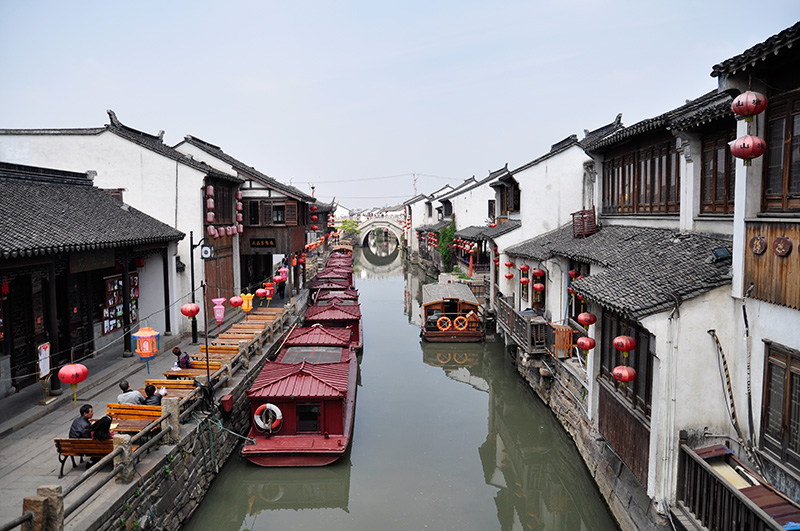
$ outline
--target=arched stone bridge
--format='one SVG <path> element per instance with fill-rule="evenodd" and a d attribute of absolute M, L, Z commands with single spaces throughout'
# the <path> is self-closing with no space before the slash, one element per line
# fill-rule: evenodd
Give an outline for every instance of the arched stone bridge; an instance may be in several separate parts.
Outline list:
<path fill-rule="evenodd" d="M 376 229 L 387 229 L 400 241 L 404 231 L 398 222 L 391 218 L 380 217 L 382 218 L 372 218 L 360 224 L 358 228 L 360 232 L 359 237 L 363 246 L 369 233 Z"/>

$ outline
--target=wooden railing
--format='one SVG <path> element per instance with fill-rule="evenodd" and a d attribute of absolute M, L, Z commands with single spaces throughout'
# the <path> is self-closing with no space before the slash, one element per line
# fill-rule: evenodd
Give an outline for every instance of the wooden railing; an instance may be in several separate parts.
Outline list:
<path fill-rule="evenodd" d="M 526 353 L 542 353 L 547 352 L 545 348 L 547 323 L 543 319 L 522 313 L 514 310 L 512 304 L 503 299 L 498 297 L 496 300 L 497 308 L 497 322 L 511 337 L 517 345 L 521 347 Z"/>
<path fill-rule="evenodd" d="M 704 460 L 685 444 L 681 444 L 680 449 L 677 491 L 677 499 L 697 520 L 710 531 L 739 530 L 743 531 L 782 530 L 782 526 L 757 505 L 727 481 Z"/>

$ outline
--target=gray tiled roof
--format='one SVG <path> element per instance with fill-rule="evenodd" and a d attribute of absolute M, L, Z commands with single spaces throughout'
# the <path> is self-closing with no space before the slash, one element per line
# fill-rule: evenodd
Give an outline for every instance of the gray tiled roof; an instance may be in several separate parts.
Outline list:
<path fill-rule="evenodd" d="M 596 234 L 583 238 L 573 238 L 571 223 L 559 229 L 508 248 L 504 251 L 510 256 L 542 261 L 557 256 L 603 266 L 606 270 L 575 282 L 571 285 L 577 293 L 594 302 L 637 320 L 673 306 L 676 297 L 680 302 L 731 282 L 730 259 L 711 262 L 711 250 L 721 247 L 732 249 L 731 240 L 700 233 L 684 233 L 663 229 L 622 226 L 604 226 Z"/>
<path fill-rule="evenodd" d="M 177 241 L 184 237 L 183 233 L 121 202 L 94 186 L 86 174 L 45 169 L 0 162 L 0 215 L 4 221 L 0 233 L 0 257 L 4 259 L 64 252 L 71 252 Z"/>
<path fill-rule="evenodd" d="M 314 202 L 314 198 L 294 187 L 280 182 L 275 179 L 260 172 L 251 166 L 248 166 L 239 160 L 225 153 L 220 147 L 205 141 L 197 137 L 190 135 L 185 135 L 185 141 L 190 144 L 221 160 L 225 161 L 238 171 L 261 182 L 265 185 L 272 187 L 285 193 L 290 196 L 303 201 Z"/>
<path fill-rule="evenodd" d="M 443 220 L 431 225 L 420 226 L 414 230 L 420 232 L 422 231 L 427 232 L 437 232 L 442 229 L 450 225 L 452 221 L 448 219 L 447 220 Z"/>
<path fill-rule="evenodd" d="M 750 48 L 738 55 L 728 59 L 712 67 L 711 77 L 717 77 L 727 74 L 735 73 L 739 70 L 745 70 L 749 67 L 757 65 L 761 61 L 772 55 L 778 55 L 781 50 L 790 48 L 800 40 L 800 21 L 792 26 L 769 38 L 765 41 Z"/>
<path fill-rule="evenodd" d="M 517 229 L 523 224 L 518 220 L 509 220 L 504 223 L 499 223 L 494 227 L 488 227 L 483 230 L 481 234 L 485 239 L 493 239 Z"/>
<path fill-rule="evenodd" d="M 484 230 L 489 227 L 483 226 L 471 226 L 459 230 L 455 232 L 454 236 L 458 238 L 466 238 L 475 240 L 482 239 L 481 236 Z"/>

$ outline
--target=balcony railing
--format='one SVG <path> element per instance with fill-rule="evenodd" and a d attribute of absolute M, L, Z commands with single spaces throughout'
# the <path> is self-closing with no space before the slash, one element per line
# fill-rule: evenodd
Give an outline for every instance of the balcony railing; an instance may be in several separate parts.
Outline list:
<path fill-rule="evenodd" d="M 751 489 L 762 490 L 766 488 L 761 485 L 737 489 L 718 472 L 701 456 L 685 444 L 680 445 L 677 500 L 692 517 L 710 531 L 726 531 L 730 530 L 743 531 L 783 530 L 785 528 L 743 492 Z"/>
<path fill-rule="evenodd" d="M 513 305 L 499 296 L 496 300 L 497 308 L 497 322 L 512 338 L 516 344 L 528 353 L 546 353 L 546 336 L 547 322 L 540 316 L 525 312 L 514 311 Z"/>

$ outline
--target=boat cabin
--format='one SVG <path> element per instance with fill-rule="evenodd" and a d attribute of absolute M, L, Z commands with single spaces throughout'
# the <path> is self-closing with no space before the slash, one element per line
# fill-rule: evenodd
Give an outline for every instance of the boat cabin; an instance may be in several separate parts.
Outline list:
<path fill-rule="evenodd" d="M 326 327 L 345 328 L 351 330 L 351 347 L 357 351 L 361 351 L 363 336 L 360 305 L 354 301 L 348 301 L 352 304 L 345 304 L 333 302 L 329 304 L 316 304 L 308 307 L 305 317 L 305 325 L 310 326 L 318 323 Z"/>
<path fill-rule="evenodd" d="M 479 313 L 479 304 L 475 296 L 467 285 L 459 283 L 439 283 L 423 285 L 422 323 L 422 337 L 428 341 L 441 342 L 470 342 L 481 341 L 484 337 L 484 332 Z"/>

